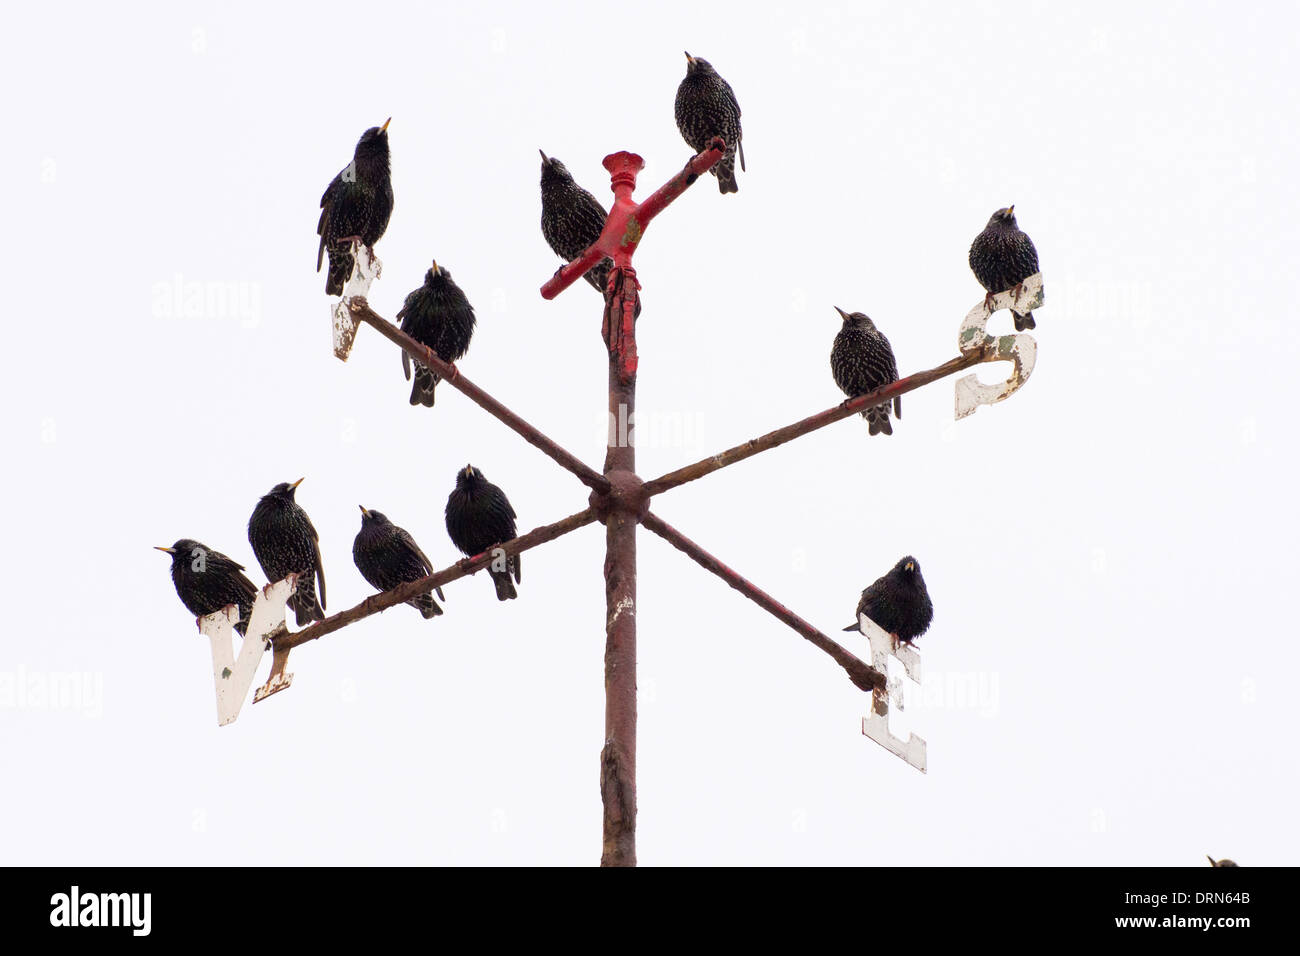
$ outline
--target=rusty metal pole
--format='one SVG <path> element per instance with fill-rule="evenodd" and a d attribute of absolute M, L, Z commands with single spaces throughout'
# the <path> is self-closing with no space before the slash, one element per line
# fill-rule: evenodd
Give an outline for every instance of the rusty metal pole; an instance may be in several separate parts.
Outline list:
<path fill-rule="evenodd" d="M 632 438 L 637 362 L 634 319 L 637 312 L 637 283 L 626 246 L 619 246 L 611 269 L 603 331 L 609 354 L 609 426 L 604 474 L 611 487 L 605 514 L 607 549 L 604 570 L 606 583 L 605 738 L 601 758 L 600 784 L 604 808 L 602 866 L 635 866 L 637 684 L 636 679 L 636 528 L 645 506 L 635 468 L 635 450 Z M 637 155 L 621 151 L 604 159 L 611 176 L 616 208 L 634 206 L 631 195 L 643 162 Z"/>

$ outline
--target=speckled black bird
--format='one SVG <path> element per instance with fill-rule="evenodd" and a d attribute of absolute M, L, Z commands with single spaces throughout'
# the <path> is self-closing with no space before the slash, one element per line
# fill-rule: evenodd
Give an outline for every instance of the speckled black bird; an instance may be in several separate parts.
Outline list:
<path fill-rule="evenodd" d="M 998 210 L 992 215 L 983 231 L 973 241 L 969 254 L 969 264 L 977 279 L 986 290 L 988 298 L 998 293 L 1018 288 L 1023 281 L 1039 271 L 1038 256 L 1033 241 L 1018 227 L 1013 206 Z M 1012 311 L 1016 330 L 1033 329 L 1036 325 L 1032 312 L 1022 314 Z"/>
<path fill-rule="evenodd" d="M 481 471 L 468 465 L 457 474 L 455 490 L 449 496 L 445 511 L 447 530 L 452 541 L 466 556 L 474 557 L 501 543 L 516 538 L 515 512 L 501 489 L 487 480 Z M 520 555 L 507 556 L 505 568 L 487 566 L 494 583 L 498 599 L 502 601 L 518 597 L 514 582 L 521 582 Z"/>
<path fill-rule="evenodd" d="M 464 293 L 454 281 L 449 271 L 440 267 L 435 260 L 425 276 L 423 285 L 409 294 L 397 315 L 402 330 L 420 343 L 432 349 L 446 362 L 453 364 L 465 355 L 474 331 L 476 320 L 474 310 Z M 441 380 L 439 374 L 415 361 L 415 378 L 410 398 L 410 405 L 422 404 L 427 407 L 435 405 L 435 385 Z M 403 350 L 401 358 L 404 374 L 408 381 L 411 377 L 411 358 Z"/>
<path fill-rule="evenodd" d="M 355 265 L 350 242 L 356 238 L 367 246 L 373 258 L 373 247 L 386 230 L 393 210 L 394 200 L 390 171 L 390 155 L 387 129 L 391 118 L 380 127 L 372 127 L 363 133 L 355 148 L 353 161 L 332 180 L 321 198 L 321 212 L 317 232 L 320 237 L 317 268 L 320 272 L 323 256 L 328 252 L 329 264 L 326 289 L 328 295 L 341 295 Z"/>
<path fill-rule="evenodd" d="M 392 523 L 384 514 L 359 506 L 362 514 L 362 526 L 354 540 L 353 549 L 354 563 L 368 583 L 380 591 L 387 591 L 404 583 L 417 580 L 433 573 L 433 565 L 408 532 Z M 444 613 L 430 593 L 424 593 L 406 602 L 428 619 Z M 439 599 L 446 600 L 440 587 L 435 588 Z"/>
<path fill-rule="evenodd" d="M 1237 863 L 1230 859 L 1225 858 L 1217 861 L 1211 856 L 1207 855 L 1207 857 L 1212 867 L 1239 867 Z"/>
<path fill-rule="evenodd" d="M 222 553 L 215 551 L 192 539 L 180 539 L 170 547 L 157 546 L 156 549 L 172 555 L 171 574 L 176 591 L 185 607 L 198 618 L 220 610 L 228 605 L 238 605 L 239 621 L 234 626 L 241 635 L 245 635 L 258 588 L 243 574 L 244 567 Z"/>
<path fill-rule="evenodd" d="M 675 117 L 678 128 L 685 141 L 698 153 L 704 150 L 714 136 L 722 136 L 727 148 L 724 157 L 710 170 L 718 180 L 720 192 L 724 194 L 739 192 L 733 168 L 738 151 L 742 171 L 745 167 L 742 139 L 741 111 L 731 86 L 716 71 L 708 61 L 687 54 L 687 74 L 678 86 L 675 102 Z"/>
<path fill-rule="evenodd" d="M 276 582 L 295 572 L 299 575 L 295 591 L 287 605 L 295 611 L 296 623 L 301 626 L 316 620 L 323 620 L 326 592 L 318 535 L 306 513 L 295 501 L 296 488 L 304 479 L 291 483 L 279 483 L 257 503 L 248 523 L 248 538 L 254 553 L 269 581 Z M 315 590 L 319 582 L 319 601 Z"/>
<path fill-rule="evenodd" d="M 541 172 L 541 196 L 542 202 L 541 227 L 543 235 L 552 250 L 568 264 L 598 240 L 605 225 L 608 212 L 593 194 L 577 184 L 563 162 L 538 150 L 542 157 Z M 604 295 L 612 260 L 607 256 L 586 272 L 584 279 Z"/>
<path fill-rule="evenodd" d="M 930 627 L 933 616 L 933 607 L 918 563 L 913 556 L 905 556 L 886 574 L 878 579 L 863 591 L 857 609 L 859 615 L 863 614 L 900 641 L 910 644 Z M 860 631 L 860 624 L 856 622 L 849 626 L 844 631 Z"/>
<path fill-rule="evenodd" d="M 849 398 L 867 393 L 898 380 L 896 361 L 889 341 L 876 327 L 870 318 L 861 312 L 848 313 L 836 307 L 842 319 L 842 326 L 833 343 L 830 360 L 834 381 Z M 879 433 L 892 434 L 889 403 L 865 409 L 861 414 L 869 422 L 869 436 Z M 901 396 L 897 396 L 893 401 L 895 415 L 901 420 Z"/>

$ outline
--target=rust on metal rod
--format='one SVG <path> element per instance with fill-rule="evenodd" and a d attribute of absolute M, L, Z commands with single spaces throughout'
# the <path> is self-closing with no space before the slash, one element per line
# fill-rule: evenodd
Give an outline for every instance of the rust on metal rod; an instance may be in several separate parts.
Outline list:
<path fill-rule="evenodd" d="M 480 570 L 492 561 L 494 549 L 471 558 L 465 558 L 448 567 L 415 581 L 405 583 L 396 588 L 370 596 L 352 608 L 340 612 L 299 631 L 274 639 L 275 651 L 287 650 L 329 634 L 355 622 L 407 601 L 412 598 Z M 551 524 L 540 526 L 525 534 L 497 546 L 507 555 L 518 554 L 531 549 L 598 520 L 594 511 L 590 507 Z"/>
<path fill-rule="evenodd" d="M 363 297 L 355 297 L 349 301 L 350 312 L 354 320 L 370 325 L 416 360 L 439 373 L 443 381 L 455 388 L 577 477 L 590 488 L 602 493 L 609 492 L 609 483 L 605 478 L 572 454 L 548 438 L 537 429 L 469 380 L 452 365 L 445 362 L 430 349 L 416 342 L 397 327 L 373 311 Z"/>
<path fill-rule="evenodd" d="M 883 690 L 886 686 L 886 676 L 867 664 L 706 551 L 698 545 L 652 513 L 647 513 L 643 519 L 642 524 L 711 572 L 721 578 L 731 587 L 755 602 L 827 654 L 844 669 L 853 683 L 863 691 Z"/>
<path fill-rule="evenodd" d="M 884 404 L 898 396 L 983 362 L 990 361 L 988 349 L 971 351 L 932 369 L 917 373 L 866 394 L 855 397 L 831 408 L 753 439 L 718 454 L 681 468 L 645 483 L 645 491 L 649 496 L 661 493 L 841 420 L 875 405 Z"/>

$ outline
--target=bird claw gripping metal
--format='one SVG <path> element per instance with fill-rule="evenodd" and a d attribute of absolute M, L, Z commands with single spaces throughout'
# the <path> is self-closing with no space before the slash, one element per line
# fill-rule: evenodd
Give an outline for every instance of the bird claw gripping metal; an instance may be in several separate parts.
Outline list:
<path fill-rule="evenodd" d="M 899 710 L 903 710 L 902 682 L 900 678 L 887 679 L 886 688 L 872 690 L 872 710 L 862 721 L 862 733 L 923 773 L 927 773 L 927 755 L 926 740 L 909 731 L 909 738 L 906 742 L 891 733 L 888 721 L 889 707 L 891 700 Z M 913 646 L 904 643 L 895 646 L 894 638 L 864 614 L 859 614 L 859 627 L 862 634 L 868 638 L 872 654 L 872 666 L 881 673 L 888 675 L 888 658 L 892 655 L 903 664 L 907 678 L 917 684 L 921 682 L 921 662 L 919 654 Z"/>
<path fill-rule="evenodd" d="M 249 625 L 237 658 L 233 654 L 232 633 L 233 625 L 238 622 L 238 609 L 232 605 L 197 619 L 200 631 L 209 638 L 211 648 L 218 720 L 219 727 L 235 721 L 245 700 L 265 651 L 277 635 L 287 632 L 285 621 L 286 602 L 296 589 L 298 574 L 291 574 L 286 578 L 262 588 L 256 596 L 249 619 Z M 275 655 L 279 670 L 273 669 L 272 678 L 254 697 L 255 702 L 287 686 L 293 676 L 282 674 L 289 651 L 284 651 L 283 662 L 278 650 Z M 268 691 L 278 679 L 279 685 Z"/>
<path fill-rule="evenodd" d="M 981 383 L 975 373 L 964 377 L 955 382 L 955 419 L 959 420 L 972 414 L 982 405 L 990 405 L 1005 399 L 1024 385 L 1033 370 L 1036 359 L 1037 341 L 1025 332 L 995 337 L 986 334 L 986 324 L 994 312 L 1014 307 L 1022 314 L 1041 307 L 1044 298 L 1041 272 L 1025 279 L 1018 288 L 987 296 L 969 311 L 959 330 L 958 346 L 963 355 L 975 351 L 984 351 L 983 362 L 1010 361 L 1015 365 L 1011 377 L 1002 382 L 992 385 Z"/>
<path fill-rule="evenodd" d="M 354 267 L 341 296 L 331 309 L 334 355 L 343 362 L 348 359 L 357 332 L 357 323 L 352 317 L 349 307 L 349 300 L 355 297 L 365 298 L 368 294 L 371 283 L 381 275 L 382 264 L 378 258 L 373 258 L 369 249 L 360 240 L 352 240 L 351 249 L 354 259 Z"/>

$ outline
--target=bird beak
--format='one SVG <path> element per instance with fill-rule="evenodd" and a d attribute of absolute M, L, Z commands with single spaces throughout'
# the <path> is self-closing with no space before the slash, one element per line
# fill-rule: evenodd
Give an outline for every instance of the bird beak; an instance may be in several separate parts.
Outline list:
<path fill-rule="evenodd" d="M 290 484 L 290 489 L 294 490 L 305 480 L 305 476 Z"/>
<path fill-rule="evenodd" d="M 845 322 L 850 318 L 848 313 L 836 306 L 835 308 Z"/>
<path fill-rule="evenodd" d="M 543 161 L 544 162 L 549 162 L 549 160 L 545 153 L 539 147 L 539 153 Z"/>
<path fill-rule="evenodd" d="M 1012 206 L 1007 207 L 1007 214 L 1010 216 L 1014 215 L 1014 205 L 1010 205 Z"/>
<path fill-rule="evenodd" d="M 387 129 L 391 121 L 391 115 L 381 127 L 381 132 L 386 132 Z"/>
<path fill-rule="evenodd" d="M 905 567 L 907 571 L 911 572 L 915 570 L 915 566 L 914 562 L 908 562 Z"/>
<path fill-rule="evenodd" d="M 473 477 L 475 472 L 471 465 L 467 464 L 464 470 L 465 475 L 468 477 Z"/>
<path fill-rule="evenodd" d="M 432 270 L 435 275 L 440 275 L 441 271 L 435 259 L 432 262 Z"/>
<path fill-rule="evenodd" d="M 693 65 L 695 62 L 695 58 L 690 55 L 689 52 L 685 52 L 686 60 L 687 58 L 688 63 Z"/>
<path fill-rule="evenodd" d="M 169 554 L 173 554 L 175 553 L 174 549 L 169 547 L 155 546 L 155 549 Z"/>
<path fill-rule="evenodd" d="M 363 516 L 369 516 L 369 511 L 363 506 L 358 505 Z"/>

